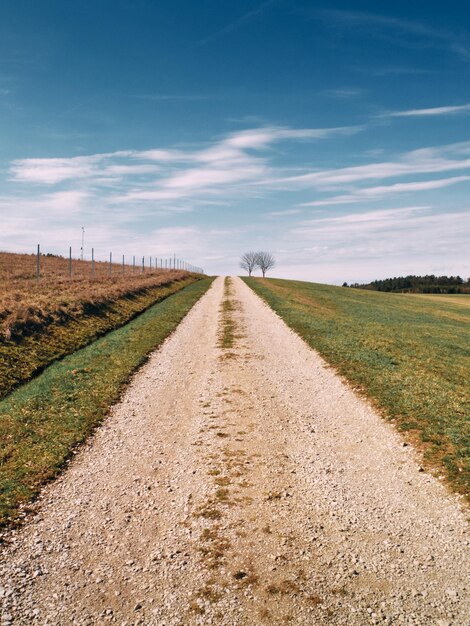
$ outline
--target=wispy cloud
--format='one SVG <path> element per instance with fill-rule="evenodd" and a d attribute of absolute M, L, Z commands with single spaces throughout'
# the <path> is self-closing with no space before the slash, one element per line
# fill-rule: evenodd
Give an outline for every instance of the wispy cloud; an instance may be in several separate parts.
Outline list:
<path fill-rule="evenodd" d="M 192 102 L 212 100 L 221 99 L 222 95 L 210 94 L 157 94 L 136 94 L 131 96 L 132 98 L 140 100 L 161 101 L 171 101 Z"/>
<path fill-rule="evenodd" d="M 275 127 L 262 127 L 232 133 L 208 147 L 191 151 L 154 150 L 134 153 L 133 158 L 146 158 L 179 165 L 176 170 L 156 180 L 151 187 L 130 190 L 126 194 L 115 197 L 114 201 L 120 204 L 131 201 L 147 202 L 151 201 L 178 200 L 194 196 L 219 194 L 233 190 L 233 185 L 237 185 L 237 194 L 244 193 L 245 189 L 241 185 L 255 182 L 270 175 L 270 170 L 267 157 L 263 153 L 275 143 L 283 141 L 314 141 L 338 135 L 349 135 L 360 131 L 363 127 L 313 128 L 298 129 Z"/>
<path fill-rule="evenodd" d="M 468 215 L 468 211 L 460 212 L 437 213 L 432 211 L 431 207 L 421 206 L 412 206 L 381 210 L 351 213 L 334 217 L 321 217 L 302 221 L 295 227 L 289 230 L 288 234 L 315 241 L 322 241 L 330 245 L 346 245 L 351 243 L 350 254 L 354 247 L 367 241 L 370 245 L 364 246 L 363 253 L 373 257 L 375 250 L 403 249 L 401 237 L 406 236 L 406 243 L 413 241 L 421 247 L 430 245 L 438 237 L 442 237 L 443 233 L 459 235 L 459 240 L 470 232 L 470 223 L 466 227 L 463 223 Z M 373 237 L 381 236 L 382 241 L 373 242 Z M 432 232 L 432 237 L 426 238 L 426 229 L 429 236 Z M 420 237 L 415 236 L 420 230 Z M 388 239 L 389 245 L 385 245 Z"/>
<path fill-rule="evenodd" d="M 288 209 L 268 212 L 266 215 L 269 217 L 277 217 L 288 216 L 297 214 L 301 213 L 301 209 L 299 208 L 292 208 Z"/>
<path fill-rule="evenodd" d="M 392 16 L 375 14 L 367 12 L 344 10 L 327 9 L 316 11 L 316 15 L 322 19 L 327 25 L 331 24 L 338 28 L 357 33 L 358 29 L 370 36 L 386 40 L 397 45 L 407 48 L 427 48 L 432 47 L 440 49 L 445 49 L 455 54 L 465 61 L 470 60 L 470 43 L 467 35 L 441 28 L 437 28 L 424 21 L 406 20 Z"/>
<path fill-rule="evenodd" d="M 324 206 L 362 202 L 366 200 L 373 201 L 395 194 L 425 191 L 437 189 L 464 182 L 470 181 L 470 176 L 460 176 L 443 179 L 402 183 L 364 188 L 356 191 L 350 194 L 336 196 L 323 200 L 318 200 L 310 202 L 302 203 L 301 206 Z"/>
<path fill-rule="evenodd" d="M 135 210 L 146 206 L 153 211 L 179 212 L 190 211 L 203 204 L 231 202 L 233 198 L 250 197 L 261 197 L 280 189 L 290 190 L 315 189 L 322 192 L 346 188 L 345 192 L 300 203 L 297 207 L 271 212 L 271 216 L 294 214 L 299 207 L 319 207 L 373 201 L 397 194 L 413 193 L 437 189 L 469 181 L 470 176 L 465 174 L 429 180 L 400 181 L 389 185 L 377 185 L 355 189 L 350 188 L 351 184 L 419 174 L 431 174 L 470 169 L 470 142 L 417 150 L 401 155 L 400 159 L 344 168 L 314 171 L 292 176 L 284 175 L 290 170 L 276 170 L 270 161 L 273 145 L 280 142 L 314 141 L 360 132 L 361 127 L 311 128 L 259 127 L 231 133 L 206 146 L 182 149 L 161 148 L 139 151 L 124 150 L 115 152 L 67 158 L 24 159 L 13 161 L 10 170 L 10 181 L 22 185 L 23 193 L 30 184 L 52 187 L 61 192 L 85 193 L 96 198 L 96 204 L 122 211 L 130 205 Z M 50 194 L 35 194 L 35 202 L 50 201 Z M 57 195 L 57 201 L 65 207 L 70 197 L 66 195 Z"/>
<path fill-rule="evenodd" d="M 222 28 L 201 40 L 197 44 L 197 46 L 203 46 L 223 36 L 235 31 L 251 20 L 263 15 L 267 9 L 273 5 L 278 3 L 281 0 L 267 0 L 254 9 L 250 10 L 226 25 Z"/>
<path fill-rule="evenodd" d="M 460 273 L 470 272 L 470 265 L 463 263 L 461 252 L 470 234 L 469 210 L 438 212 L 427 206 L 412 206 L 371 211 L 351 212 L 340 216 L 318 217 L 302 221 L 285 233 L 286 240 L 294 240 L 298 248 L 296 262 L 307 267 L 313 252 L 319 276 L 325 275 L 334 280 L 365 281 L 379 277 L 413 273 L 438 272 Z M 444 268 L 441 263 L 444 254 L 446 260 Z"/>
<path fill-rule="evenodd" d="M 121 151 L 113 153 L 66 158 L 41 158 L 21 159 L 13 161 L 10 169 L 11 179 L 19 182 L 38 183 L 49 185 L 56 184 L 66 180 L 95 178 L 109 175 L 110 161 L 131 155 L 130 151 Z M 138 171 L 141 166 L 136 166 Z"/>
<path fill-rule="evenodd" d="M 289 167 L 276 167 L 284 146 L 291 147 L 299 142 L 318 142 L 358 133 L 363 127 L 303 128 L 263 126 L 230 133 L 203 144 L 181 147 L 157 147 L 147 150 L 127 150 L 68 158 L 20 159 L 11 163 L 8 183 L 14 191 L 0 198 L 0 212 L 5 216 L 2 241 L 33 245 L 32 239 L 48 241 L 61 251 L 64 240 L 74 245 L 82 224 L 98 224 L 92 228 L 95 248 L 100 248 L 112 241 L 113 249 L 132 254 L 144 223 L 149 244 L 141 253 L 165 255 L 189 248 L 200 262 L 229 257 L 236 265 L 239 245 L 244 245 L 248 231 L 230 237 L 207 233 L 200 225 L 190 225 L 199 212 L 219 210 L 229 215 L 246 202 L 264 202 L 264 212 L 245 224 L 259 243 L 260 222 L 275 250 L 286 250 L 286 264 L 292 256 L 292 248 L 300 249 L 306 260 L 314 253 L 329 261 L 337 276 L 342 272 L 338 264 L 354 258 L 369 260 L 380 253 L 394 257 L 406 252 L 401 236 L 413 252 L 414 243 L 404 224 L 417 234 L 421 226 L 430 238 L 449 223 L 434 216 L 429 206 L 420 203 L 411 195 L 470 182 L 470 141 L 416 150 L 399 155 L 395 160 L 366 163 L 358 166 L 312 171 L 293 176 Z M 384 207 L 395 197 L 408 193 L 410 206 L 376 211 L 355 210 L 345 217 L 326 207 L 381 200 Z M 267 211 L 265 199 L 275 197 L 280 189 L 292 195 L 287 205 L 279 201 Z M 363 184 L 395 177 L 401 178 L 392 184 Z M 320 192 L 310 203 L 304 193 L 313 189 Z M 48 237 L 47 231 L 56 228 L 63 238 Z M 158 214 L 160 229 L 147 228 Z M 453 171 L 457 174 L 432 179 L 431 175 Z M 332 217 L 319 209 L 315 218 L 311 206 L 332 211 Z M 284 226 L 297 221 L 297 225 L 289 231 Z M 427 180 L 416 180 L 418 174 L 427 174 Z M 105 214 L 109 228 L 100 225 Z M 413 174 L 414 180 L 401 180 Z M 271 230 L 265 229 L 268 218 Z M 451 235 L 461 248 L 460 240 Z M 387 228 L 392 237 L 386 239 Z M 326 192 L 335 194 L 325 198 Z"/>
<path fill-rule="evenodd" d="M 332 188 L 353 183 L 370 180 L 376 180 L 420 174 L 435 174 L 453 171 L 470 169 L 470 158 L 462 158 L 462 155 L 468 157 L 470 146 L 469 141 L 437 147 L 432 147 L 415 150 L 402 154 L 397 160 L 367 163 L 363 165 L 332 169 L 319 170 L 294 176 L 280 177 L 274 180 L 263 180 L 260 184 L 273 185 L 278 185 L 282 188 Z"/>
<path fill-rule="evenodd" d="M 431 108 L 414 109 L 390 112 L 382 114 L 381 117 L 408 117 L 431 116 L 450 115 L 464 113 L 470 113 L 470 104 L 466 104 L 464 105 L 435 107 Z"/>
<path fill-rule="evenodd" d="M 5 214 L 12 212 L 14 216 L 19 217 L 33 214 L 40 219 L 63 218 L 66 222 L 73 214 L 77 214 L 83 211 L 90 197 L 88 192 L 80 190 L 67 190 L 28 197 L 18 198 L 0 197 L 0 208 Z"/>
<path fill-rule="evenodd" d="M 255 184 L 261 178 L 272 177 L 271 162 L 274 143 L 315 141 L 360 132 L 363 127 L 309 128 L 295 128 L 266 126 L 233 132 L 206 145 L 181 148 L 158 148 L 138 151 L 128 150 L 73 157 L 19 159 L 12 162 L 9 171 L 9 182 L 18 186 L 17 193 L 26 198 L 29 189 L 36 203 L 49 203 L 52 194 L 38 192 L 37 187 L 51 188 L 61 192 L 86 193 L 93 197 L 95 205 L 107 210 L 113 209 L 116 214 L 124 213 L 130 205 L 134 216 L 145 207 L 154 212 L 186 212 L 204 204 L 208 206 L 216 200 L 221 205 L 241 196 L 260 197 L 267 192 Z M 66 212 L 69 195 L 58 196 L 56 198 Z"/>
<path fill-rule="evenodd" d="M 350 68 L 354 71 L 363 74 L 379 77 L 415 75 L 429 75 L 439 73 L 439 69 L 434 69 L 406 66 L 372 66 L 368 63 L 367 66 L 357 65 L 351 65 Z"/>
<path fill-rule="evenodd" d="M 322 91 L 323 95 L 330 97 L 342 99 L 350 99 L 357 98 L 363 95 L 363 90 L 356 88 L 338 88 L 336 89 L 329 89 Z"/>
<path fill-rule="evenodd" d="M 431 206 L 410 206 L 408 207 L 403 207 L 346 214 L 334 217 L 320 217 L 303 221 L 301 225 L 310 225 L 314 224 L 321 228 L 337 224 L 345 226 L 349 229 L 357 225 L 362 230 L 366 224 L 369 229 L 374 230 L 378 227 L 384 230 L 390 222 L 398 224 L 402 220 L 422 213 L 429 210 Z"/>

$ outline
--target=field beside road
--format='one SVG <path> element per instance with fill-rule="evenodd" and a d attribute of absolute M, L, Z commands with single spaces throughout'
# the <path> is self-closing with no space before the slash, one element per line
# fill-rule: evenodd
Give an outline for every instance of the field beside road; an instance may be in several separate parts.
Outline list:
<path fill-rule="evenodd" d="M 189 273 L 181 270 L 143 270 L 130 266 L 112 265 L 96 262 L 92 268 L 92 262 L 73 260 L 71 277 L 67 259 L 60 257 L 41 257 L 41 278 L 36 280 L 36 259 L 34 255 L 0 253 L 0 398 L 4 397 L 16 387 L 25 382 L 55 360 L 73 352 L 132 319 L 150 306 L 199 279 L 201 275 Z"/>
<path fill-rule="evenodd" d="M 28 501 L 40 488 L 42 484 L 56 474 L 75 445 L 82 441 L 106 414 L 111 404 L 117 400 L 123 385 L 132 373 L 146 358 L 147 354 L 159 346 L 211 284 L 211 279 L 204 278 L 169 296 L 117 330 L 110 332 L 90 345 L 49 366 L 42 374 L 12 393 L 0 403 L 0 524 L 16 513 L 20 504 Z"/>
<path fill-rule="evenodd" d="M 244 281 L 272 307 L 289 326 L 294 330 L 349 382 L 367 395 L 386 417 L 394 421 L 407 438 L 423 450 L 424 463 L 445 474 L 455 489 L 468 495 L 470 484 L 470 443 L 469 439 L 470 383 L 470 296 L 429 296 L 383 293 L 289 280 L 248 278 Z"/>
<path fill-rule="evenodd" d="M 343 626 L 468 624 L 470 567 L 467 514 L 463 501 L 432 476 L 420 470 L 418 454 L 362 399 L 239 278 L 218 278 L 165 343 L 138 372 L 99 429 L 77 453 L 62 476 L 44 489 L 23 525 L 7 528 L 0 536 L 0 583 L 4 599 L 2 622 L 16 626 L 112 624 L 254 626 Z M 62 362 L 64 432 L 81 417 L 84 405 L 109 399 L 109 391 L 98 375 L 127 354 L 138 333 L 137 328 L 113 346 L 105 338 L 83 351 L 91 358 L 85 363 Z M 202 280 L 154 307 L 165 307 L 191 290 L 201 289 Z M 34 399 L 23 398 L 25 409 L 34 408 Z M 30 417 L 23 411 L 26 438 Z M 109 336 L 123 337 L 124 328 Z M 41 441 L 34 441 L 35 450 L 41 451 Z M 54 443 L 47 430 L 43 438 Z M 139 323 L 150 311 L 131 323 Z"/>

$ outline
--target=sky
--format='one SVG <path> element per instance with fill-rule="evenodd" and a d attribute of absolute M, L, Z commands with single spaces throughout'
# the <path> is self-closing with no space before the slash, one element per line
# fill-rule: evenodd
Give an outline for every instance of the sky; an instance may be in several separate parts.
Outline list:
<path fill-rule="evenodd" d="M 249 250 L 269 250 L 278 261 L 272 276 L 337 284 L 411 274 L 470 275 L 470 7 L 464 2 L 403 1 L 211 0 L 1 0 L 0 13 L 0 250 L 33 252 L 39 242 L 44 252 L 80 255 L 82 226 L 85 230 L 84 258 L 113 255 L 167 257 L 174 254 L 212 274 L 238 274 L 240 254 Z"/>

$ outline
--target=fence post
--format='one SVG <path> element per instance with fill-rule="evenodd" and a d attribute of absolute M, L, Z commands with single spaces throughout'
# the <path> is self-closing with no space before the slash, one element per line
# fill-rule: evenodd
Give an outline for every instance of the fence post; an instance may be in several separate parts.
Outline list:
<path fill-rule="evenodd" d="M 72 247 L 69 247 L 69 253 L 68 272 L 70 278 L 72 275 Z"/>
<path fill-rule="evenodd" d="M 37 250 L 36 269 L 36 279 L 39 280 L 40 276 L 40 244 L 38 244 L 37 246 Z"/>
<path fill-rule="evenodd" d="M 133 257 L 133 273 L 135 273 L 135 254 Z"/>
<path fill-rule="evenodd" d="M 112 271 L 112 252 L 110 252 L 109 261 L 109 274 L 111 277 Z"/>
<path fill-rule="evenodd" d="M 125 272 L 125 267 L 124 269 L 125 263 L 125 257 L 126 256 L 122 255 L 122 272 L 123 276 Z"/>
<path fill-rule="evenodd" d="M 142 260 L 142 273 L 144 273 L 145 269 L 145 258 L 143 255 Z"/>

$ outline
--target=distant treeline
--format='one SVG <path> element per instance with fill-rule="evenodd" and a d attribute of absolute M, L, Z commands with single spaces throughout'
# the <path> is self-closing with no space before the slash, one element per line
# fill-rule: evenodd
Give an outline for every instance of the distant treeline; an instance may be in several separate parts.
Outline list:
<path fill-rule="evenodd" d="M 432 275 L 420 276 L 410 275 L 405 277 L 396 277 L 373 281 L 367 284 L 362 284 L 356 283 L 349 285 L 350 287 L 388 292 L 433 293 L 451 294 L 462 293 L 470 293 L 470 278 L 465 281 L 459 276 L 438 276 Z M 346 282 L 342 286 L 349 286 Z"/>

